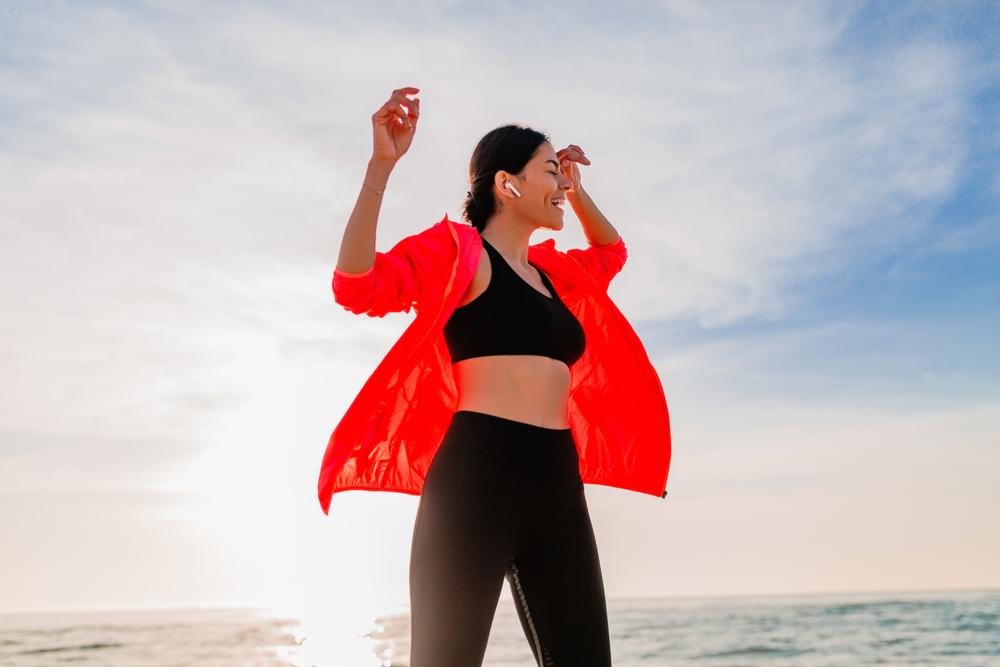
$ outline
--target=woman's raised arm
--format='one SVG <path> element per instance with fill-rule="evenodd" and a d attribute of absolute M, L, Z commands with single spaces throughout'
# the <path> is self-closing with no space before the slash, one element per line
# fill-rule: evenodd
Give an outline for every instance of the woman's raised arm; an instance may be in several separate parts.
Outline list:
<path fill-rule="evenodd" d="M 369 162 L 362 188 L 345 230 L 332 283 L 334 301 L 353 313 L 381 317 L 390 312 L 408 311 L 419 303 L 426 268 L 422 267 L 419 248 L 423 241 L 419 235 L 407 236 L 385 252 L 376 251 L 376 226 L 383 193 L 390 174 L 396 163 L 410 147 L 419 117 L 419 99 L 410 100 L 406 95 L 418 92 L 415 87 L 404 87 L 394 91 L 385 104 L 373 114 L 373 153 Z"/>
<path fill-rule="evenodd" d="M 404 87 L 393 91 L 390 97 L 372 116 L 373 132 L 373 150 L 359 195 L 343 235 L 336 269 L 345 275 L 362 274 L 374 267 L 376 248 L 376 227 L 383 194 L 390 174 L 396 163 L 409 148 L 416 130 L 419 114 L 419 99 L 410 100 L 406 95 L 416 93 L 419 89 L 412 87 Z"/>

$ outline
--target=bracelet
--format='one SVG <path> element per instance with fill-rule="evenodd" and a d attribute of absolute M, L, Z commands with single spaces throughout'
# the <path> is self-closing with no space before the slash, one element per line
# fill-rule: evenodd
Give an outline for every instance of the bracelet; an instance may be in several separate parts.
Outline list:
<path fill-rule="evenodd" d="M 376 194 L 380 196 L 381 196 L 384 190 L 384 188 L 375 190 L 377 189 L 372 188 L 366 184 L 362 182 L 362 186 L 370 190 Z"/>

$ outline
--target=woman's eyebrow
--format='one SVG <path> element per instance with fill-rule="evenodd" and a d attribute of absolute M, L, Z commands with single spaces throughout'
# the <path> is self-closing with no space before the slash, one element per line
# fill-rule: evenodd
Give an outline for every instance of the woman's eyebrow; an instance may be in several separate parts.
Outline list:
<path fill-rule="evenodd" d="M 553 164 L 558 170 L 559 166 L 559 163 L 554 160 L 550 159 L 545 161 L 548 163 L 549 162 Z"/>

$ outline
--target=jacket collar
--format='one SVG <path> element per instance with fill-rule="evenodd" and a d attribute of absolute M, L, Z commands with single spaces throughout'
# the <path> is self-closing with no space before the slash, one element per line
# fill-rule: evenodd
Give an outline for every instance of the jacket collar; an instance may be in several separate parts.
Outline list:
<path fill-rule="evenodd" d="M 576 261 L 556 249 L 555 239 L 549 238 L 539 243 L 528 246 L 528 260 L 544 271 L 563 299 L 572 298 L 574 292 L 578 287 L 590 291 L 597 285 Z M 457 245 L 457 263 L 452 272 L 459 286 L 468 285 L 461 269 L 472 270 L 467 277 L 470 281 L 478 262 L 479 256 L 483 249 L 483 243 L 478 231 L 474 226 L 463 221 L 450 220 L 446 213 L 441 222 L 452 232 L 450 236 Z"/>

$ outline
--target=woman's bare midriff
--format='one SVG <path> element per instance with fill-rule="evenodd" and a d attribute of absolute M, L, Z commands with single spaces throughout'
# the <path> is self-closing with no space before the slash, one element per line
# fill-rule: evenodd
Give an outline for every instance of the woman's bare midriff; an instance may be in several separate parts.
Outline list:
<path fill-rule="evenodd" d="M 546 428 L 562 429 L 569 428 L 568 415 L 568 395 L 570 383 L 570 372 L 565 363 L 551 358 L 535 355 L 497 355 L 465 359 L 454 364 L 452 368 L 459 395 L 457 409 L 482 412 Z"/>
<path fill-rule="evenodd" d="M 568 366 L 561 361 L 540 355 L 494 355 L 465 359 L 453 364 L 452 369 L 458 392 L 458 409 L 482 412 L 542 427 L 560 429 L 569 428 L 568 415 L 568 396 L 571 377 Z M 475 299 L 487 289 L 492 273 L 488 253 L 482 252 L 476 272 L 459 305 L 464 305 Z M 538 273 L 521 276 L 539 292 L 549 295 Z M 511 267 L 520 274 L 521 270 Z"/>

